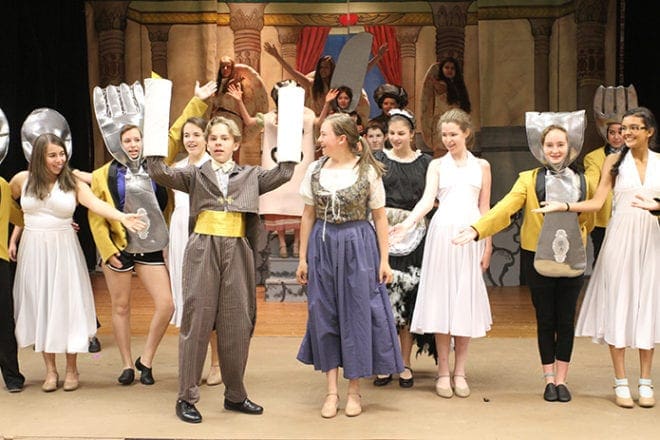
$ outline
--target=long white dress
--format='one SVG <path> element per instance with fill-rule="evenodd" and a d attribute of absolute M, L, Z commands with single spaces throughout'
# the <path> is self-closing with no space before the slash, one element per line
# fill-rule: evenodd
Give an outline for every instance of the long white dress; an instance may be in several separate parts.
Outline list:
<path fill-rule="evenodd" d="M 13 290 L 16 339 L 20 347 L 34 345 L 35 352 L 62 353 L 77 353 L 88 352 L 89 338 L 96 333 L 95 308 L 90 280 L 85 259 L 77 237 L 72 225 L 72 216 L 76 207 L 75 191 L 63 192 L 56 183 L 48 197 L 42 201 L 25 193 L 25 185 L 21 199 L 25 226 L 18 249 L 16 273 Z"/>
<path fill-rule="evenodd" d="M 184 259 L 184 255 L 189 236 L 189 194 L 180 191 L 173 190 L 174 196 L 174 208 L 170 220 L 168 256 L 168 268 L 170 276 L 170 281 L 173 300 L 175 310 L 172 316 L 170 323 L 180 327 L 183 313 L 182 270 Z M 189 165 L 189 158 L 186 158 L 174 164 L 174 168 L 183 168 Z M 200 166 L 210 159 L 209 154 L 205 153 L 202 159 L 196 166 Z"/>
<path fill-rule="evenodd" d="M 655 344 L 660 343 L 660 225 L 657 217 L 645 210 L 633 207 L 631 203 L 637 194 L 644 194 L 650 197 L 660 197 L 660 154 L 650 151 L 643 185 L 632 156 L 629 152 L 622 162 L 614 187 L 612 216 L 608 225 L 600 253 L 590 280 L 576 326 L 576 336 L 590 336 L 594 342 L 605 343 L 621 348 L 653 349 Z"/>
<path fill-rule="evenodd" d="M 468 158 L 464 166 L 458 166 L 449 153 L 441 158 L 439 167 L 438 208 L 429 225 L 422 263 L 418 294 L 411 324 L 411 333 L 434 333 L 451 334 L 455 336 L 483 337 L 490 328 L 492 321 L 487 292 L 480 265 L 485 245 L 483 241 L 469 243 L 463 246 L 458 246 L 451 243 L 451 239 L 463 228 L 468 227 L 480 218 L 478 203 L 482 182 L 482 169 L 478 159 L 468 152 Z"/>

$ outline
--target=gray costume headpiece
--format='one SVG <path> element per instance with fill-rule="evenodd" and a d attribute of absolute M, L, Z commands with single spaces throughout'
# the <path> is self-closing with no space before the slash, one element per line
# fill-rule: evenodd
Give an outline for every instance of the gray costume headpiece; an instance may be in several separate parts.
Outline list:
<path fill-rule="evenodd" d="M 125 251 L 131 253 L 145 253 L 159 251 L 167 246 L 169 239 L 167 226 L 157 201 L 151 181 L 148 175 L 140 166 L 146 144 L 155 142 L 167 146 L 167 117 L 155 123 L 165 130 L 164 137 L 150 135 L 143 137 L 143 149 L 138 159 L 131 159 L 122 147 L 120 134 L 123 127 L 127 125 L 136 125 L 142 132 L 145 115 L 145 96 L 142 86 L 138 81 L 131 86 L 123 83 L 118 86 L 108 86 L 102 90 L 99 86 L 94 88 L 94 107 L 97 120 L 107 148 L 116 161 L 127 167 L 125 178 L 125 193 L 124 212 L 135 212 L 141 215 L 143 220 L 147 225 L 146 229 L 136 234 L 127 229 L 128 241 Z M 155 103 L 155 112 L 169 115 L 170 99 L 169 94 L 166 99 Z"/>
<path fill-rule="evenodd" d="M 54 110 L 49 108 L 38 108 L 31 112 L 23 123 L 21 130 L 22 149 L 27 162 L 30 162 L 33 148 L 33 144 L 37 137 L 48 132 L 61 138 L 64 142 L 69 160 L 72 154 L 72 141 L 70 129 L 66 120 L 61 114 Z"/>
<path fill-rule="evenodd" d="M 559 171 L 569 166 L 579 156 L 584 140 L 584 133 L 586 125 L 585 109 L 573 112 L 562 112 L 558 113 L 550 112 L 526 112 L 526 130 L 529 149 L 534 156 L 540 163 L 549 168 Z M 547 161 L 543 152 L 543 147 L 541 141 L 543 131 L 550 125 L 556 125 L 565 129 L 567 133 L 569 152 L 566 159 L 563 163 L 556 166 L 552 165 Z"/>
<path fill-rule="evenodd" d="M 7 155 L 9 143 L 10 140 L 9 135 L 9 126 L 8 121 L 2 109 L 0 109 L 0 162 L 1 164 Z"/>
<path fill-rule="evenodd" d="M 608 125 L 615 123 L 620 124 L 624 113 L 629 110 L 638 106 L 637 94 L 633 85 L 626 87 L 621 86 L 615 87 L 611 86 L 607 87 L 600 85 L 594 95 L 594 114 L 595 120 L 599 133 L 607 144 L 607 131 Z"/>
<path fill-rule="evenodd" d="M 546 112 L 526 112 L 526 128 L 529 148 L 532 153 L 549 171 L 541 169 L 538 176 L 544 184 L 542 188 L 545 194 L 545 200 L 549 200 L 569 203 L 578 201 L 586 196 L 586 185 L 582 185 L 583 177 L 567 167 L 579 156 L 583 143 L 586 124 L 585 110 L 573 112 L 558 113 Z M 540 274 L 550 277 L 575 277 L 581 275 L 586 267 L 586 253 L 582 239 L 577 214 L 573 212 L 553 212 L 545 215 L 535 254 L 534 267 Z M 569 151 L 565 160 L 557 165 L 550 164 L 545 157 L 541 140 L 543 131 L 552 124 L 566 129 Z"/>
<path fill-rule="evenodd" d="M 130 86 L 124 83 L 117 86 L 110 85 L 105 88 L 95 87 L 93 93 L 95 115 L 107 149 L 114 159 L 134 171 L 138 169 L 141 161 L 141 156 L 134 160 L 130 158 L 122 147 L 120 133 L 123 127 L 127 125 L 135 125 L 143 132 L 144 106 L 144 91 L 139 81 Z"/>

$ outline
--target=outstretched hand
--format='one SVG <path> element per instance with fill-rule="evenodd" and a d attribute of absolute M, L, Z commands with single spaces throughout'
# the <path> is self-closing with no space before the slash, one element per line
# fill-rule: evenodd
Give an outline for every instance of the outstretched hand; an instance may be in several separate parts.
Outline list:
<path fill-rule="evenodd" d="M 452 239 L 452 243 L 456 245 L 464 245 L 476 239 L 477 237 L 477 232 L 473 227 L 468 227 L 463 229 Z M 487 269 L 487 264 L 486 267 Z"/>
<path fill-rule="evenodd" d="M 142 215 L 136 213 L 134 214 L 127 213 L 122 215 L 121 222 L 126 228 L 132 232 L 136 233 L 141 231 L 145 229 L 147 225 L 142 219 Z"/>
<path fill-rule="evenodd" d="M 532 212 L 537 213 L 548 213 L 555 212 L 566 211 L 567 206 L 565 202 L 549 201 L 544 201 L 540 203 L 541 207 L 532 210 Z"/>
<path fill-rule="evenodd" d="M 210 81 L 201 87 L 199 81 L 195 81 L 195 86 L 194 95 L 198 98 L 202 100 L 206 100 L 211 96 L 217 91 L 217 81 Z"/>
<path fill-rule="evenodd" d="M 631 203 L 632 206 L 635 207 L 651 211 L 655 211 L 660 210 L 660 201 L 651 198 L 640 194 L 636 194 L 635 199 Z"/>
<path fill-rule="evenodd" d="M 276 47 L 270 42 L 265 42 L 264 45 L 264 49 L 267 53 L 276 58 L 277 58 L 281 57 Z"/>
<path fill-rule="evenodd" d="M 242 99 L 243 92 L 242 87 L 237 83 L 233 83 L 235 84 L 230 84 L 227 88 L 227 92 L 225 93 L 237 101 L 241 101 Z"/>

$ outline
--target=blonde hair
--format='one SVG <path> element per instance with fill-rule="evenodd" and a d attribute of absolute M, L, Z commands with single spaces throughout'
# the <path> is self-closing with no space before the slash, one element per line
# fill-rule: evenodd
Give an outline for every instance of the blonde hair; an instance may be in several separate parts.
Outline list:
<path fill-rule="evenodd" d="M 360 166 L 364 164 L 372 166 L 380 178 L 385 172 L 385 168 L 382 163 L 375 159 L 367 142 L 359 135 L 356 122 L 348 114 L 342 113 L 336 113 L 326 118 L 324 122 L 329 124 L 333 132 L 337 136 L 345 135 L 347 143 L 352 153 L 360 158 L 356 166 Z"/>
<path fill-rule="evenodd" d="M 438 132 L 441 132 L 441 125 L 444 123 L 454 123 L 460 127 L 463 132 L 469 131 L 469 135 L 466 139 L 466 148 L 471 149 L 474 144 L 474 133 L 472 129 L 471 120 L 469 114 L 462 110 L 457 108 L 454 109 L 451 109 L 444 113 L 440 118 L 437 125 Z"/>
<path fill-rule="evenodd" d="M 241 141 L 242 137 L 241 131 L 235 121 L 221 116 L 215 116 L 207 125 L 204 134 L 205 139 L 208 143 L 208 138 L 212 128 L 216 125 L 221 124 L 227 127 L 228 132 L 233 137 L 235 142 L 238 143 Z"/>

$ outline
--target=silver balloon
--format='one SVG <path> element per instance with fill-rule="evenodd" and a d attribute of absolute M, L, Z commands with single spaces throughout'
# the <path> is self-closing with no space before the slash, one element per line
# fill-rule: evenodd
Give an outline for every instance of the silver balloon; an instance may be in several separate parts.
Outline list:
<path fill-rule="evenodd" d="M 38 136 L 48 133 L 53 134 L 61 138 L 64 142 L 67 154 L 70 160 L 72 153 L 72 143 L 71 132 L 67 121 L 60 113 L 55 110 L 48 108 L 38 108 L 31 112 L 23 123 L 21 130 L 21 138 L 23 151 L 26 161 L 30 162 L 34 142 Z"/>
<path fill-rule="evenodd" d="M 549 166 L 557 171 L 568 167 L 579 156 L 584 140 L 584 135 L 586 124 L 586 118 L 585 109 L 573 112 L 526 112 L 526 130 L 529 149 L 536 159 L 545 166 Z M 560 126 L 566 130 L 568 139 L 569 153 L 566 160 L 561 164 L 557 166 L 549 164 L 544 155 L 541 140 L 542 133 L 549 125 L 556 125 Z"/>
<path fill-rule="evenodd" d="M 105 88 L 95 87 L 93 93 L 94 108 L 97 121 L 107 149 L 114 159 L 136 172 L 139 167 L 142 158 L 131 159 L 122 147 L 120 136 L 121 129 L 127 125 L 136 125 L 142 132 L 144 115 L 144 91 L 139 81 L 130 86 L 124 83 L 117 86 L 110 85 Z"/>
<path fill-rule="evenodd" d="M 7 155 L 8 151 L 9 141 L 10 140 L 9 135 L 9 126 L 8 121 L 2 109 L 0 109 L 0 164 L 4 160 Z"/>

